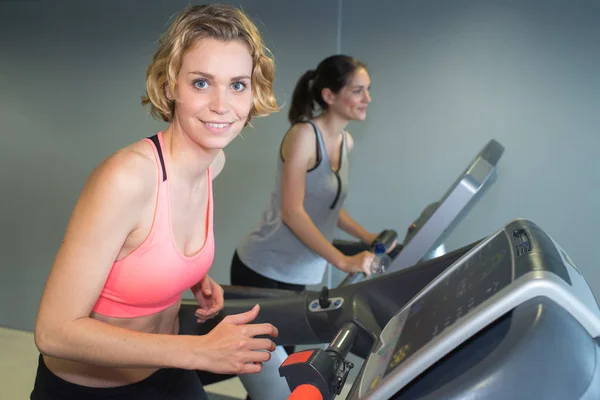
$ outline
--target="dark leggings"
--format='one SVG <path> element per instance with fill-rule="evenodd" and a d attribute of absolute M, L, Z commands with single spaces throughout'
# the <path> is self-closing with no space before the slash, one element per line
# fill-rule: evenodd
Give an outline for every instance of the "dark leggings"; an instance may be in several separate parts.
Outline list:
<path fill-rule="evenodd" d="M 148 400 L 207 400 L 208 398 L 195 371 L 169 368 L 160 369 L 142 381 L 118 387 L 96 388 L 78 385 L 62 379 L 49 370 L 45 364 L 42 356 L 40 354 L 33 391 L 30 396 L 31 400 L 77 400 L 81 399 L 98 400 L 104 399 L 119 400 L 141 399 Z"/>
<path fill-rule="evenodd" d="M 254 287 L 272 289 L 276 289 L 300 291 L 303 291 L 307 288 L 303 285 L 285 283 L 271 279 L 257 273 L 245 265 L 240 259 L 236 251 L 233 256 L 231 266 L 230 275 L 231 285 Z M 293 354 L 296 346 L 284 346 L 284 348 L 288 354 Z"/>

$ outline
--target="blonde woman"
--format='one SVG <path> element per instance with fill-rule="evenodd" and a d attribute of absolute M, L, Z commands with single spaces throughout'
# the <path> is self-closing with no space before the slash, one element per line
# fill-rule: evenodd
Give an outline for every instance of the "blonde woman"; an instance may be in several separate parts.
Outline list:
<path fill-rule="evenodd" d="M 221 5 L 191 6 L 179 14 L 165 34 L 147 72 L 147 92 L 142 101 L 154 116 L 169 123 L 165 130 L 117 151 L 97 166 L 88 179 L 75 207 L 63 241 L 54 262 L 41 300 L 35 328 L 35 342 L 41 354 L 31 399 L 202 399 L 206 396 L 195 370 L 226 374 L 258 373 L 276 346 L 270 338 L 254 338 L 258 335 L 277 336 L 277 329 L 269 324 L 251 324 L 258 312 L 258 306 L 243 314 L 228 316 L 205 336 L 178 336 L 178 312 L 182 293 L 190 288 L 199 304 L 197 316 L 202 321 L 213 317 L 223 308 L 223 289 L 208 276 L 214 254 L 212 180 L 220 173 L 225 161 L 223 150 L 254 117 L 267 115 L 277 110 L 272 89 L 274 65 L 255 25 L 238 9 Z"/>

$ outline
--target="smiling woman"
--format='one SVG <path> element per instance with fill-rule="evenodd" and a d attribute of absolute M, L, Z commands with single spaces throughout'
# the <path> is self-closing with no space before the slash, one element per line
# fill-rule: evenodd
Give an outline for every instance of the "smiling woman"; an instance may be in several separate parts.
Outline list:
<path fill-rule="evenodd" d="M 306 71 L 296 83 L 288 116 L 291 126 L 282 141 L 278 159 L 276 185 L 258 225 L 242 239 L 233 256 L 231 271 L 231 284 L 302 290 L 308 285 L 321 283 L 328 262 L 344 272 L 363 272 L 368 275 L 374 255 L 367 251 L 351 256 L 345 256 L 331 244 L 337 227 L 370 245 L 377 235 L 367 231 L 350 217 L 343 207 L 348 191 L 349 174 L 348 155 L 353 147 L 353 139 L 345 129 L 349 121 L 365 121 L 370 100 L 370 77 L 365 64 L 348 55 L 333 55 L 322 60 L 316 68 Z"/>
<path fill-rule="evenodd" d="M 190 288 L 199 304 L 196 314 L 200 321 L 214 317 L 223 308 L 223 289 L 207 275 L 214 257 L 212 180 L 219 174 L 225 161 L 222 149 L 232 141 L 253 117 L 265 115 L 277 110 L 272 89 L 274 65 L 255 26 L 240 10 L 227 5 L 190 6 L 177 17 L 163 37 L 147 73 L 147 92 L 142 101 L 154 116 L 169 123 L 166 130 L 118 150 L 96 167 L 88 179 L 72 214 L 64 239 L 53 264 L 41 301 L 35 327 L 35 342 L 41 354 L 31 399 L 199 399 L 207 398 L 195 370 L 226 374 L 242 374 L 259 372 L 275 346 L 267 336 L 277 337 L 277 329 L 269 324 L 251 324 L 258 312 L 258 307 L 242 314 L 227 317 L 205 336 L 178 336 L 179 323 L 177 317 L 182 293 Z"/>
<path fill-rule="evenodd" d="M 218 39 L 206 38 L 197 42 L 188 52 L 182 63 L 181 69 L 176 79 L 173 92 L 167 85 L 166 94 L 178 107 L 173 119 L 173 125 L 180 126 L 183 131 L 190 132 L 190 139 L 205 149 L 221 149 L 237 136 L 248 120 L 253 101 L 252 96 L 251 76 L 253 63 L 246 44 L 239 41 L 224 42 Z"/>
<path fill-rule="evenodd" d="M 377 235 L 368 231 L 350 217 L 342 207 L 348 193 L 349 171 L 349 154 L 353 147 L 353 138 L 345 129 L 349 121 L 365 121 L 370 101 L 370 77 L 365 65 L 356 59 L 346 55 L 333 55 L 322 60 L 316 68 L 307 71 L 298 81 L 294 90 L 288 117 L 292 126 L 283 137 L 278 157 L 276 183 L 258 225 L 242 239 L 233 254 L 231 266 L 231 282 L 235 285 L 252 286 L 293 290 L 304 290 L 307 285 L 321 283 L 328 262 L 344 272 L 363 272 L 368 275 L 375 254 L 367 251 L 351 256 L 344 256 L 332 243 L 337 227 L 370 245 Z M 288 353 L 295 349 L 288 346 Z M 319 112 L 315 116 L 315 107 Z"/>

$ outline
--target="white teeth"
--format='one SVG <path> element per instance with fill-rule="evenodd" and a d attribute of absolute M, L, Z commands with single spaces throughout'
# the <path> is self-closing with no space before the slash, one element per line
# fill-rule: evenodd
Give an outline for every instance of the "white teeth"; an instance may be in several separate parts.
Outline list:
<path fill-rule="evenodd" d="M 217 128 L 224 128 L 231 124 L 228 123 L 221 124 L 213 123 L 208 123 L 207 121 L 206 125 L 210 127 Z"/>

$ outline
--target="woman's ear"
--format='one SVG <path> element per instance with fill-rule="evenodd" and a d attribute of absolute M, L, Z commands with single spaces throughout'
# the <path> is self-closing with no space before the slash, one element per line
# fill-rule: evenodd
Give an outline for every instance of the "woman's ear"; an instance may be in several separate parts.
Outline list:
<path fill-rule="evenodd" d="M 337 96 L 329 88 L 325 88 L 321 90 L 321 95 L 323 99 L 328 105 L 332 105 L 336 100 Z"/>

